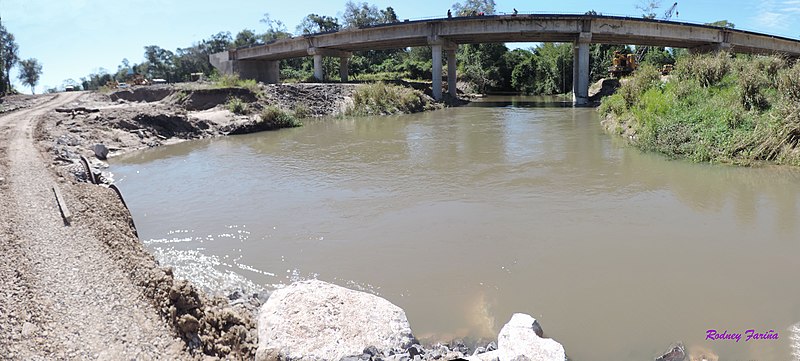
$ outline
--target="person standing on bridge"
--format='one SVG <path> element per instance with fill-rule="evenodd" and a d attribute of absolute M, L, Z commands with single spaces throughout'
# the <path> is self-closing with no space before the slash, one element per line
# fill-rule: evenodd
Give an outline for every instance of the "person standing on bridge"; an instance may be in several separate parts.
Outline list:
<path fill-rule="evenodd" d="M 447 12 L 447 18 L 452 18 L 452 14 L 450 9 L 448 9 Z"/>
<path fill-rule="evenodd" d="M 513 14 L 515 17 L 518 13 L 518 12 L 516 8 L 513 8 Z"/>

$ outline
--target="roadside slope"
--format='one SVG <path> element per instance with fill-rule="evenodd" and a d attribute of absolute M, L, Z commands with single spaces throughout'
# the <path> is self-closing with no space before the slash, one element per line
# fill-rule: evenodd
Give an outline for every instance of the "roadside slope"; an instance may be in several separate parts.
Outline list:
<path fill-rule="evenodd" d="M 36 119 L 46 113 L 77 100 L 81 93 L 55 95 L 51 100 L 28 109 L 0 116 L 0 219 L 0 321 L 0 354 L 10 359 L 166 359 L 175 360 L 188 358 L 184 345 L 160 318 L 156 310 L 142 298 L 141 292 L 103 249 L 103 242 L 80 224 L 64 225 L 54 195 L 53 186 L 61 184 L 48 169 L 49 162 L 42 159 L 33 138 Z"/>

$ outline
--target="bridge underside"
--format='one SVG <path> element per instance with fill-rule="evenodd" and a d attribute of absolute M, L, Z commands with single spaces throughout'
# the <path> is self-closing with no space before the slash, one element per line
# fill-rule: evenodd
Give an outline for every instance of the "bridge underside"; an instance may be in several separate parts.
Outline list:
<path fill-rule="evenodd" d="M 433 54 L 433 91 L 435 99 L 442 99 L 442 52 L 447 51 L 448 87 L 451 94 L 455 96 L 455 51 L 460 44 L 523 42 L 555 42 L 575 44 L 573 78 L 574 101 L 577 106 L 588 103 L 589 54 L 588 49 L 590 43 L 638 45 L 686 48 L 695 51 L 715 51 L 724 50 L 742 53 L 770 54 L 777 53 L 795 57 L 800 56 L 800 41 L 744 31 L 700 25 L 652 20 L 588 15 L 521 15 L 517 16 L 484 16 L 395 23 L 374 27 L 311 35 L 282 40 L 269 44 L 210 55 L 211 64 L 224 73 L 238 73 L 242 76 L 269 83 L 279 82 L 278 60 L 309 56 L 314 56 L 315 76 L 320 81 L 326 80 L 322 68 L 322 58 L 328 56 L 341 58 L 340 78 L 346 82 L 348 70 L 348 60 L 352 52 L 430 46 Z"/>

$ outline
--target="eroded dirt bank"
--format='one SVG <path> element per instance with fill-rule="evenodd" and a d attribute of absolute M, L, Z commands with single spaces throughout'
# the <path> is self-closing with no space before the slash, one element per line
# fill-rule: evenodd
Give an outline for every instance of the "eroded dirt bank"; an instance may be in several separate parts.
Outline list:
<path fill-rule="evenodd" d="M 79 182 L 69 166 L 61 166 L 53 157 L 52 139 L 46 130 L 50 121 L 71 120 L 72 114 L 55 113 L 55 109 L 79 107 L 86 102 L 81 92 L 35 97 L 29 106 L 0 116 L 0 191 L 2 203 L 0 210 L 0 299 L 0 356 L 9 359 L 167 359 L 172 360 L 201 358 L 205 355 L 250 359 L 253 355 L 255 343 L 254 324 L 246 301 L 231 306 L 227 299 L 206 296 L 188 282 L 174 279 L 170 269 L 160 267 L 135 236 L 130 215 L 111 189 Z M 55 188 L 59 190 L 71 215 L 68 222 L 64 220 L 55 196 Z M 37 130 L 36 125 L 40 122 L 44 125 Z"/>

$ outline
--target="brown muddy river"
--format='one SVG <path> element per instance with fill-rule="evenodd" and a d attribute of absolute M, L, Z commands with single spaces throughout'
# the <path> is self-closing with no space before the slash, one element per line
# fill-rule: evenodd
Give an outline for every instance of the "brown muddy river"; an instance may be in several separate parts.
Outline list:
<path fill-rule="evenodd" d="M 595 109 L 562 108 L 535 98 L 491 98 L 481 105 L 406 116 L 310 121 L 302 128 L 186 143 L 154 149 L 112 160 L 112 169 L 132 211 L 141 237 L 163 263 L 177 266 L 176 272 L 210 288 L 273 289 L 294 280 L 315 278 L 378 294 L 405 309 L 414 332 L 419 338 L 493 337 L 514 312 L 530 313 L 540 321 L 546 335 L 562 343 L 573 361 L 650 360 L 664 352 L 671 342 L 682 340 L 689 349 L 711 350 L 723 360 L 792 360 L 792 325 L 800 321 L 800 171 L 776 168 L 751 169 L 683 162 L 641 152 L 604 133 Z M 709 329 L 720 333 L 777 332 L 779 340 L 706 340 Z"/>

